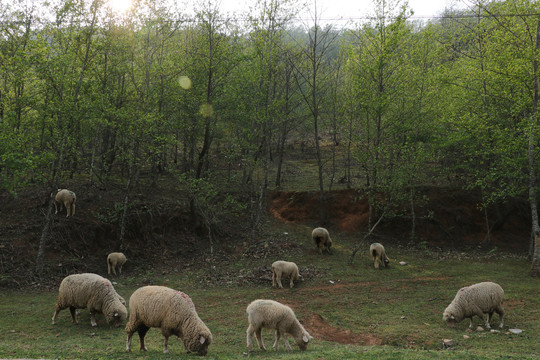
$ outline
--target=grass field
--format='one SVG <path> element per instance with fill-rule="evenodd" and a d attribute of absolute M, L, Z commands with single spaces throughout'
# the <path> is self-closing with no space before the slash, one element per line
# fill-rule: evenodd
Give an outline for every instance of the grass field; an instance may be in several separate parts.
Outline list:
<path fill-rule="evenodd" d="M 207 266 L 189 271 L 147 272 L 133 276 L 135 264 L 126 264 L 124 275 L 112 279 L 118 292 L 127 299 L 140 286 L 151 284 L 168 286 L 184 291 L 192 297 L 200 316 L 213 333 L 214 340 L 209 348 L 208 359 L 435 359 L 534 359 L 540 357 L 540 281 L 528 277 L 529 263 L 525 258 L 495 253 L 485 254 L 441 253 L 419 248 L 407 249 L 387 246 L 387 252 L 392 261 L 390 268 L 376 271 L 365 250 L 358 253 L 352 266 L 347 261 L 355 242 L 352 236 L 334 234 L 334 254 L 318 256 L 309 239 L 308 228 L 295 225 L 280 225 L 264 236 L 287 238 L 288 243 L 295 244 L 290 251 L 260 258 L 238 254 L 229 256 L 228 261 L 216 264 L 216 272 L 232 274 L 229 280 L 216 283 L 205 282 Z M 182 343 L 171 338 L 168 354 L 162 354 L 162 337 L 159 330 L 151 329 L 147 336 L 148 353 L 138 351 L 138 336 L 134 336 L 133 353 L 125 353 L 125 329 L 109 327 L 98 314 L 98 328 L 91 328 L 88 311 L 82 309 L 78 325 L 72 325 L 68 309 L 60 313 L 57 326 L 51 324 L 57 291 L 3 291 L 0 295 L 0 358 L 93 359 L 181 359 L 197 357 L 186 353 Z M 304 353 L 293 345 L 294 352 L 285 352 L 282 342 L 278 352 L 247 351 L 245 333 L 247 326 L 245 307 L 255 298 L 270 298 L 291 306 L 314 338 Z M 482 281 L 495 281 L 504 288 L 507 314 L 503 331 L 497 333 L 483 332 L 467 332 L 468 320 L 462 321 L 456 329 L 449 328 L 442 322 L 442 313 L 460 287 Z M 268 266 L 277 258 L 296 262 L 300 268 L 315 270 L 316 276 L 309 277 L 292 289 L 272 289 L 271 284 L 241 283 L 235 274 L 245 273 L 252 269 Z M 266 345 L 271 350 L 273 333 L 262 330 Z M 455 346 L 443 350 L 442 339 L 452 339 Z M 509 328 L 523 329 L 520 335 L 510 334 Z M 492 324 L 495 329 L 499 320 L 495 314 Z M 481 325 L 480 319 L 474 317 L 475 325 Z M 409 265 L 399 266 L 398 261 L 405 261 Z"/>

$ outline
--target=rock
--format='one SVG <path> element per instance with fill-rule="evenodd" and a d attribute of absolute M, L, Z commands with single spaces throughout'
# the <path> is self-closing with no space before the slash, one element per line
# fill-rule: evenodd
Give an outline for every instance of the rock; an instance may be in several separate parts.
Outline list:
<path fill-rule="evenodd" d="M 404 316 L 399 317 L 402 319 L 406 319 L 406 316 L 402 315 Z"/>
<path fill-rule="evenodd" d="M 509 329 L 509 332 L 513 334 L 520 334 L 524 331 L 521 329 Z"/>
<path fill-rule="evenodd" d="M 402 261 L 398 263 L 403 266 L 408 264 L 406 263 L 408 262 Z"/>
<path fill-rule="evenodd" d="M 453 340 L 451 339 L 443 339 L 443 348 L 448 348 L 453 346 Z"/>
<path fill-rule="evenodd" d="M 331 284 L 335 284 L 335 282 L 331 280 L 328 282 Z"/>
<path fill-rule="evenodd" d="M 492 329 L 491 328 L 490 333 L 498 333 L 501 331 L 493 329 Z"/>
<path fill-rule="evenodd" d="M 477 332 L 481 332 L 484 331 L 484 328 L 480 326 L 479 325 L 476 329 Z"/>
<path fill-rule="evenodd" d="M 471 336 L 465 335 L 463 335 L 463 339 L 469 339 L 470 337 Z"/>
<path fill-rule="evenodd" d="M 467 333 L 471 333 L 474 331 L 470 328 L 467 328 L 466 331 Z"/>

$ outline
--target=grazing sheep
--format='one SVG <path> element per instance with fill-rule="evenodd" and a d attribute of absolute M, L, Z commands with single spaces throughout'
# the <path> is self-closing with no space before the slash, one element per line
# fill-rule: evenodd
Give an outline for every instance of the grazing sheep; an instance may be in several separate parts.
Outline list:
<path fill-rule="evenodd" d="M 66 209 L 67 214 L 66 217 L 68 217 L 71 215 L 75 215 L 75 207 L 76 197 L 75 193 L 67 189 L 59 189 L 54 199 L 55 209 L 55 214 L 59 213 L 58 212 L 58 207 L 62 208 L 63 205 Z"/>
<path fill-rule="evenodd" d="M 126 256 L 123 253 L 119 252 L 112 252 L 114 253 L 110 253 L 107 257 L 108 273 L 110 276 L 111 272 L 111 268 L 115 276 L 116 274 L 115 268 L 118 266 L 119 270 L 120 275 L 121 274 L 123 265 L 127 260 Z"/>
<path fill-rule="evenodd" d="M 171 335 L 175 335 L 183 340 L 185 348 L 188 353 L 195 352 L 202 356 L 207 355 L 208 347 L 212 341 L 212 335 L 209 329 L 199 317 L 191 298 L 185 293 L 161 286 L 146 286 L 138 289 L 133 293 L 129 301 L 130 317 L 125 329 L 127 334 L 126 351 L 131 352 L 131 339 L 134 332 L 139 333 L 141 351 L 148 351 L 143 340 L 150 327 L 160 328 L 164 338 L 164 353 L 168 353 L 168 339 Z"/>
<path fill-rule="evenodd" d="M 369 252 L 374 262 L 374 267 L 379 270 L 379 264 L 383 265 L 385 268 L 388 264 L 390 259 L 386 256 L 385 249 L 383 245 L 379 243 L 374 243 L 372 244 L 371 244 Z"/>
<path fill-rule="evenodd" d="M 273 287 L 279 286 L 279 288 L 283 288 L 281 281 L 282 278 L 289 277 L 290 281 L 289 287 L 292 288 L 294 285 L 294 280 L 298 280 L 301 277 L 299 273 L 298 266 L 294 262 L 280 261 L 275 261 L 272 265 L 272 283 Z"/>
<path fill-rule="evenodd" d="M 248 317 L 249 326 L 247 330 L 247 346 L 250 351 L 252 350 L 252 336 L 255 334 L 260 349 L 266 350 L 261 336 L 262 328 L 266 328 L 276 330 L 276 335 L 275 342 L 273 346 L 274 350 L 278 351 L 278 341 L 283 335 L 286 350 L 292 350 L 290 345 L 286 337 L 286 333 L 292 335 L 296 343 L 301 350 L 306 350 L 309 340 L 313 338 L 304 328 L 297 319 L 292 309 L 287 306 L 275 301 L 258 299 L 249 304 L 246 310 Z"/>
<path fill-rule="evenodd" d="M 96 327 L 95 313 L 102 313 L 109 324 L 114 324 L 119 327 L 126 319 L 127 315 L 127 310 L 125 306 L 125 301 L 115 290 L 110 281 L 96 274 L 88 273 L 87 273 L 66 276 L 62 281 L 59 288 L 59 293 L 54 315 L 51 322 L 56 325 L 56 319 L 60 311 L 69 307 L 73 323 L 77 325 L 76 313 L 76 309 L 82 309 L 87 308 L 91 315 L 91 325 Z"/>
<path fill-rule="evenodd" d="M 492 282 L 481 282 L 470 286 L 461 288 L 457 293 L 454 299 L 444 311 L 443 316 L 443 320 L 447 322 L 450 327 L 453 327 L 465 318 L 470 318 L 470 323 L 469 328 L 473 327 L 472 317 L 476 315 L 484 321 L 484 313 L 488 314 L 485 324 L 488 329 L 490 329 L 490 321 L 494 311 L 499 315 L 500 321 L 499 327 L 503 328 L 504 309 L 502 304 L 504 296 L 504 292 L 501 286 Z"/>
<path fill-rule="evenodd" d="M 332 241 L 329 234 L 328 230 L 324 228 L 320 227 L 316 228 L 312 231 L 312 238 L 316 245 L 318 250 L 319 254 L 322 254 L 323 247 L 330 255 L 331 253 Z"/>

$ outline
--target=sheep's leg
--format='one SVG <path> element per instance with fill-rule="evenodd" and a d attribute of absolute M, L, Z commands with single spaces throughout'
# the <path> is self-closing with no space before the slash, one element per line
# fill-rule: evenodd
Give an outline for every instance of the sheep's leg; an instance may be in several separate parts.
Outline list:
<path fill-rule="evenodd" d="M 149 329 L 150 328 L 144 325 L 140 325 L 137 329 L 138 335 L 139 333 L 140 349 L 142 351 L 147 351 L 147 349 L 145 345 L 145 341 L 144 340 L 145 336 Z"/>
<path fill-rule="evenodd" d="M 97 327 L 97 324 L 95 318 L 95 313 L 94 311 L 90 311 L 91 319 L 91 326 L 93 327 Z"/>
<path fill-rule="evenodd" d="M 131 340 L 133 333 L 134 332 L 128 332 L 127 337 L 126 346 L 126 350 L 127 352 L 131 352 Z"/>
<path fill-rule="evenodd" d="M 247 336 L 247 346 L 250 351 L 252 350 L 252 338 L 254 331 L 253 327 L 250 324 L 246 332 Z"/>
<path fill-rule="evenodd" d="M 55 214 L 59 213 L 58 212 L 58 210 L 57 206 L 56 201 L 54 202 L 55 208 Z"/>
<path fill-rule="evenodd" d="M 168 336 L 164 336 L 163 351 L 164 354 L 168 353 L 168 338 L 169 338 Z"/>
<path fill-rule="evenodd" d="M 52 319 L 52 324 L 54 325 L 56 324 L 56 320 L 59 313 L 62 309 L 59 308 L 57 304 L 55 311 L 55 312 Z"/>
<path fill-rule="evenodd" d="M 255 333 L 257 339 L 258 345 L 259 343 L 259 348 L 266 351 L 266 347 L 264 345 L 261 332 L 262 332 L 262 328 L 258 328 L 255 332 Z"/>
<path fill-rule="evenodd" d="M 72 206 L 71 215 L 74 216 L 75 214 L 75 202 L 73 202 L 71 206 Z"/>
<path fill-rule="evenodd" d="M 274 341 L 273 347 L 275 351 L 278 351 L 278 344 L 280 337 L 281 339 L 281 334 L 279 330 L 276 329 L 275 336 L 275 343 Z"/>
<path fill-rule="evenodd" d="M 65 201 L 67 202 L 64 202 L 64 205 L 66 209 L 66 217 L 69 217 L 71 213 L 71 208 L 69 202 Z"/>
<path fill-rule="evenodd" d="M 276 281 L 276 274 L 274 270 L 273 269 L 272 276 L 272 286 L 275 288 L 277 286 Z"/>
<path fill-rule="evenodd" d="M 502 329 L 504 325 L 504 308 L 500 305 L 499 304 L 495 310 L 495 312 L 499 315 L 500 321 L 499 328 L 501 328 Z"/>
<path fill-rule="evenodd" d="M 70 307 L 70 312 L 72 319 L 73 324 L 78 324 L 77 318 L 76 309 L 75 307 Z"/>
<path fill-rule="evenodd" d="M 115 272 L 116 264 L 117 263 L 113 263 L 112 266 L 112 271 L 115 276 L 116 274 L 116 270 Z"/>
<path fill-rule="evenodd" d="M 110 261 L 107 261 L 108 269 L 108 275 L 112 274 L 111 273 L 111 266 L 109 262 Z"/>
<path fill-rule="evenodd" d="M 374 265 L 375 269 L 379 269 L 379 261 L 378 257 L 375 257 L 374 261 Z"/>
<path fill-rule="evenodd" d="M 276 279 L 279 286 L 279 288 L 283 288 L 281 280 L 281 273 L 278 273 Z"/>
<path fill-rule="evenodd" d="M 284 336 L 284 341 L 285 347 L 287 351 L 292 351 L 292 349 L 289 342 L 288 343 L 288 338 L 287 340 L 286 336 Z"/>
<path fill-rule="evenodd" d="M 290 279 L 290 288 L 292 288 L 294 286 L 293 277 L 291 274 Z"/>
<path fill-rule="evenodd" d="M 121 275 L 122 270 L 122 266 L 124 265 L 120 265 L 119 268 L 119 272 Z"/>

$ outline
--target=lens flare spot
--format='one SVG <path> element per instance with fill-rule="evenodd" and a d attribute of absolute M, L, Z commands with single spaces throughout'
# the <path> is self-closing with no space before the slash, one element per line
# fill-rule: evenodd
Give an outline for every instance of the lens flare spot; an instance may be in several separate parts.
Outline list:
<path fill-rule="evenodd" d="M 185 76 L 180 76 L 178 81 L 181 87 L 186 90 L 190 89 L 192 85 L 192 83 L 189 77 Z"/>
<path fill-rule="evenodd" d="M 213 108 L 211 104 L 205 103 L 206 104 L 202 104 L 199 111 L 202 116 L 207 117 L 211 117 L 213 114 Z"/>

